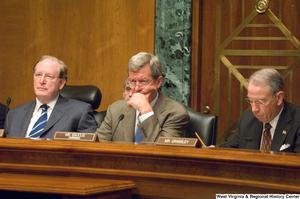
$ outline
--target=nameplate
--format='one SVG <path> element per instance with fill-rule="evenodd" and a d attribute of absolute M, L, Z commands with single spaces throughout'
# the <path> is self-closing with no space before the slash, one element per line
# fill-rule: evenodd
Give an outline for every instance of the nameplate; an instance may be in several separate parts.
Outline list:
<path fill-rule="evenodd" d="M 198 139 L 192 138 L 184 138 L 166 137 L 160 137 L 157 142 L 156 144 L 159 145 L 176 146 L 193 147 L 200 147 L 201 145 Z"/>
<path fill-rule="evenodd" d="M 99 141 L 98 137 L 96 133 L 88 133 L 70 132 L 55 132 L 53 139 L 56 140 L 62 140 L 79 141 L 84 141 L 97 142 Z"/>
<path fill-rule="evenodd" d="M 6 134 L 4 129 L 0 129 L 0 138 L 2 138 L 6 137 Z"/>

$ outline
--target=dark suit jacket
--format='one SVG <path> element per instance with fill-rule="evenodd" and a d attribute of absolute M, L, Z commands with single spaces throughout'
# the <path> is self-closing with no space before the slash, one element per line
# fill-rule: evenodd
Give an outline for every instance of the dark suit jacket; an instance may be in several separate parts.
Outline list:
<path fill-rule="evenodd" d="M 91 105 L 77 100 L 66 98 L 59 96 L 59 97 L 48 121 L 41 135 L 41 138 L 53 138 L 53 136 L 56 131 L 67 132 L 89 132 L 93 133 L 97 130 L 97 125 L 93 115 L 92 109 Z M 9 111 L 5 125 L 5 130 L 8 137 L 25 137 L 27 129 L 29 125 L 36 102 L 35 100 L 32 101 L 14 108 Z"/>
<path fill-rule="evenodd" d="M 0 103 L 0 129 L 4 129 L 4 125 L 6 112 L 6 108 L 7 106 Z"/>
<path fill-rule="evenodd" d="M 281 151 L 286 152 L 300 152 L 300 107 L 284 101 L 284 107 L 280 116 L 278 122 L 274 135 L 271 146 L 271 151 L 280 151 L 281 146 L 285 144 L 290 146 L 284 150 Z M 219 146 L 222 147 L 237 148 L 246 149 L 254 149 L 259 150 L 260 148 L 263 127 L 263 123 L 257 120 L 251 110 L 244 113 L 241 117 L 238 126 L 238 128 L 232 136 L 226 141 Z"/>
<path fill-rule="evenodd" d="M 178 102 L 171 99 L 166 96 L 159 91 L 159 96 L 157 101 L 153 108 L 154 114 L 138 125 L 142 133 L 143 137 L 143 141 L 150 142 L 155 142 L 160 136 L 169 137 L 182 137 L 186 127 L 189 121 L 189 115 L 184 106 Z M 135 129 L 136 109 L 127 107 L 127 100 L 120 100 L 114 103 L 108 108 L 106 116 L 100 127 L 96 132 L 100 140 L 110 140 L 112 133 L 115 129 L 121 114 L 124 114 L 124 118 L 119 124 L 113 137 L 113 141 L 117 141 L 134 142 L 135 138 Z"/>

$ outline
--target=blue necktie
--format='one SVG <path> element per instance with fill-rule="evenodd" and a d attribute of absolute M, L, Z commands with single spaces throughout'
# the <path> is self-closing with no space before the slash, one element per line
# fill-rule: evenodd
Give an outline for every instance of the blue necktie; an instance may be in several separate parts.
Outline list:
<path fill-rule="evenodd" d="M 139 128 L 137 126 L 137 129 L 135 137 L 135 142 L 141 142 L 143 138 L 143 137 Z"/>
<path fill-rule="evenodd" d="M 135 137 L 135 142 L 139 142 L 138 143 L 142 141 L 143 137 L 140 130 L 138 126 L 137 125 L 137 129 Z M 139 113 L 139 116 L 141 116 L 141 113 Z"/>
<path fill-rule="evenodd" d="M 46 104 L 42 104 L 40 108 L 42 109 L 42 112 L 38 120 L 37 121 L 34 125 L 28 137 L 35 138 L 39 138 L 47 122 L 47 112 L 48 106 Z"/>

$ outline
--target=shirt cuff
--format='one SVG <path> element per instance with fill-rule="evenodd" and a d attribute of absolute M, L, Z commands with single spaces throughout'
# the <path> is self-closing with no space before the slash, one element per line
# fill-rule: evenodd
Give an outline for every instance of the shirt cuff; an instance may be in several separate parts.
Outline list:
<path fill-rule="evenodd" d="M 139 121 L 142 122 L 151 116 L 155 114 L 154 113 L 153 111 L 148 113 L 147 113 L 143 115 L 139 116 Z"/>

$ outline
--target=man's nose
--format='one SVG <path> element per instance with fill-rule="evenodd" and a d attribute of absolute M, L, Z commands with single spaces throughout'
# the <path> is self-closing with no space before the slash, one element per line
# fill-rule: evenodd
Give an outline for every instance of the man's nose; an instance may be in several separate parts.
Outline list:
<path fill-rule="evenodd" d="M 136 84 L 133 90 L 134 90 L 134 93 L 138 92 L 142 90 L 137 82 Z"/>
<path fill-rule="evenodd" d="M 44 83 L 46 81 L 45 76 L 46 75 L 42 75 L 40 79 L 40 83 Z"/>
<path fill-rule="evenodd" d="M 131 97 L 134 93 L 138 92 L 137 89 L 139 88 L 138 85 L 134 85 L 136 86 L 134 88 L 133 86 L 129 92 L 129 97 Z"/>
<path fill-rule="evenodd" d="M 259 106 L 255 103 L 254 102 L 251 104 L 252 108 L 252 112 L 254 112 L 254 113 L 259 111 Z"/>

